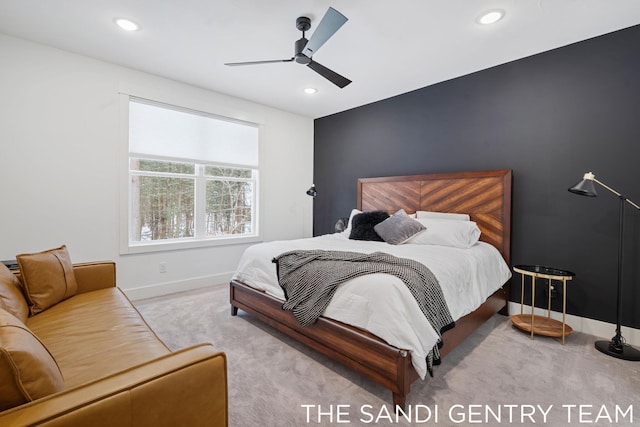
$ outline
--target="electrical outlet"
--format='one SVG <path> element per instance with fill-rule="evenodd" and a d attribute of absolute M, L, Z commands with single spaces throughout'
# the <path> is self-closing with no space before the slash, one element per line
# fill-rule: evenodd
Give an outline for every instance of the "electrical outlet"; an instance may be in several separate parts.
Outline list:
<path fill-rule="evenodd" d="M 159 265 L 159 272 L 162 273 L 166 273 L 167 271 L 167 263 L 165 262 L 161 262 Z"/>

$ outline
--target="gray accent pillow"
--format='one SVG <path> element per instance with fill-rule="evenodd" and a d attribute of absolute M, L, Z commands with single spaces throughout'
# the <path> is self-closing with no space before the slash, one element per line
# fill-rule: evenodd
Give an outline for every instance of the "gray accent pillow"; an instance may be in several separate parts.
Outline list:
<path fill-rule="evenodd" d="M 383 221 L 374 226 L 375 232 L 386 242 L 390 244 L 397 245 L 402 244 L 414 236 L 426 230 L 426 228 L 423 224 L 408 216 L 405 211 L 401 209 Z"/>

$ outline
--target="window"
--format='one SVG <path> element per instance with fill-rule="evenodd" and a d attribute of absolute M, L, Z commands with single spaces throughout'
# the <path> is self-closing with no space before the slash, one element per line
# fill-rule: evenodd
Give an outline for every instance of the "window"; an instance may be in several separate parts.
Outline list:
<path fill-rule="evenodd" d="M 258 129 L 256 125 L 219 118 L 207 114 L 137 99 L 129 98 L 129 136 L 128 173 L 129 177 L 128 230 L 128 247 L 179 246 L 189 242 L 213 243 L 258 235 L 257 204 L 258 169 Z"/>

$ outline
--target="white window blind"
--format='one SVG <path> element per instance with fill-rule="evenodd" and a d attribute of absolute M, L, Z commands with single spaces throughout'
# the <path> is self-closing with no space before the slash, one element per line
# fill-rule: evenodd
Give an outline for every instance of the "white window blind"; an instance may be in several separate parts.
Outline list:
<path fill-rule="evenodd" d="M 132 99 L 129 112 L 130 116 L 129 141 L 130 153 L 136 153 L 189 160 L 197 160 L 212 163 L 258 167 L 258 128 L 252 125 L 219 119 L 207 115 L 167 108 Z"/>

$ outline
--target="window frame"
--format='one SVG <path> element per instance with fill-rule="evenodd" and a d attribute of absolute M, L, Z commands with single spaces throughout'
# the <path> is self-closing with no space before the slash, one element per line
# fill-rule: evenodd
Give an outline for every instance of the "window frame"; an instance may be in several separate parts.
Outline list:
<path fill-rule="evenodd" d="M 253 166 L 219 163 L 207 161 L 151 155 L 129 151 L 129 103 L 138 101 L 161 107 L 243 124 L 260 128 L 260 124 L 223 116 L 218 114 L 161 101 L 151 100 L 137 96 L 120 93 L 120 138 L 122 142 L 122 159 L 120 209 L 120 251 L 122 255 L 130 254 L 210 247 L 248 243 L 262 242 L 260 220 L 260 166 Z M 206 222 L 204 218 L 200 221 L 196 220 L 194 237 L 137 242 L 131 240 L 132 216 L 132 195 L 130 163 L 132 158 L 187 163 L 195 164 L 195 175 L 184 175 L 194 179 L 195 190 L 194 217 L 206 212 L 206 181 L 212 179 L 205 175 L 205 170 L 207 166 L 223 168 L 238 168 L 252 170 L 252 178 L 217 177 L 223 180 L 253 182 L 252 204 L 252 226 L 255 230 L 250 234 L 215 236 L 205 236 L 201 233 L 206 227 Z M 150 176 L 145 173 L 135 175 L 142 176 Z"/>

